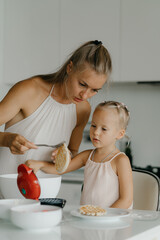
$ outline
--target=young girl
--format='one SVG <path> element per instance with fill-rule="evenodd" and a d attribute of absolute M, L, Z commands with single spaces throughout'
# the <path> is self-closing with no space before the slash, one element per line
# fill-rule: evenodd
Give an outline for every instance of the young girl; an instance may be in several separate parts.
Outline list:
<path fill-rule="evenodd" d="M 95 40 L 87 42 L 74 51 L 67 61 L 62 65 L 58 71 L 47 75 L 38 75 L 26 80 L 21 81 L 14 85 L 5 97 L 0 103 L 0 125 L 5 124 L 5 131 L 0 133 L 0 174 L 17 173 L 17 166 L 29 159 L 51 161 L 52 149 L 44 147 L 37 148 L 35 144 L 47 144 L 54 145 L 59 143 L 65 141 L 73 156 L 77 154 L 82 138 L 84 128 L 88 120 L 90 113 L 90 105 L 87 99 L 95 95 L 102 87 L 107 80 L 112 70 L 112 65 L 110 55 L 107 50 L 100 41 Z"/>
<path fill-rule="evenodd" d="M 84 185 L 81 197 L 81 205 L 88 204 L 98 205 L 105 208 L 108 207 L 121 208 L 125 209 L 132 208 L 133 194 L 132 171 L 128 157 L 116 147 L 116 141 L 122 138 L 125 134 L 129 119 L 129 112 L 126 106 L 122 103 L 111 101 L 99 103 L 93 114 L 90 130 L 90 137 L 95 149 L 82 152 L 72 159 L 66 173 L 80 168 L 85 166 L 84 173 Z M 36 172 L 39 169 L 47 173 L 52 173 L 57 174 L 54 164 L 50 163 L 30 160 L 25 163 Z"/>

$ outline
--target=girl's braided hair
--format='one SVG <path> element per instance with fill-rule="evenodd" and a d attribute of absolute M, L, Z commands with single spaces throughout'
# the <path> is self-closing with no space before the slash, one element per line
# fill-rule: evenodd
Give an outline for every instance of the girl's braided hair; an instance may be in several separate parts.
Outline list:
<path fill-rule="evenodd" d="M 130 119 L 130 113 L 127 106 L 124 104 L 119 102 L 113 101 L 105 101 L 101 103 L 96 107 L 96 109 L 101 108 L 112 108 L 116 110 L 119 116 L 120 123 L 120 127 L 126 130 Z"/>

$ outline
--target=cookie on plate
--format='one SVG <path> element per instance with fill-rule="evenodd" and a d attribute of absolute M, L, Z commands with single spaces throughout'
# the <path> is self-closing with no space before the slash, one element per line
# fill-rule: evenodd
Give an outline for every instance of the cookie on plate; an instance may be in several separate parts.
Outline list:
<path fill-rule="evenodd" d="M 55 158 L 55 167 L 57 172 L 61 173 L 65 172 L 68 167 L 69 164 L 71 159 L 70 152 L 68 148 L 67 147 L 66 143 L 65 143 L 60 147 L 58 148 L 58 152 Z"/>
<path fill-rule="evenodd" d="M 98 206 L 90 205 L 85 205 L 81 206 L 79 210 L 81 214 L 91 216 L 101 216 L 106 214 L 106 210 Z"/>

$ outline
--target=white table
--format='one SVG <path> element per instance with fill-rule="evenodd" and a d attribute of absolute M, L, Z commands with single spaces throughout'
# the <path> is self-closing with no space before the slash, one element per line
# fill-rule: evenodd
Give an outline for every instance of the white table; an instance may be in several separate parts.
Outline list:
<path fill-rule="evenodd" d="M 63 213 L 63 219 L 61 223 L 50 231 L 28 231 L 20 229 L 12 225 L 9 221 L 5 221 L 0 218 L 0 239 L 5 240 L 58 240 L 123 240 L 127 239 L 134 240 L 143 240 L 141 239 L 150 240 L 156 240 L 160 239 L 160 213 L 156 212 L 141 211 L 139 214 L 139 211 L 133 210 L 130 216 L 117 221 L 111 222 L 110 221 L 98 223 L 99 222 L 93 222 L 76 217 L 73 217 L 70 213 L 71 209 L 73 209 L 73 206 L 65 206 Z M 151 216 L 155 219 L 146 220 L 142 220 L 133 219 L 139 216 L 143 217 L 142 213 L 145 215 Z"/>

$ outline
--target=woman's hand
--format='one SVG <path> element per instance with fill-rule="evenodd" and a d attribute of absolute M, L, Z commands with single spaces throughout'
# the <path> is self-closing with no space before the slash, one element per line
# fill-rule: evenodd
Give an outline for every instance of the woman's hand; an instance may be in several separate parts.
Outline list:
<path fill-rule="evenodd" d="M 58 148 L 56 149 L 52 152 L 51 159 L 53 162 L 54 163 L 55 163 L 55 159 L 58 152 Z"/>
<path fill-rule="evenodd" d="M 40 170 L 43 166 L 43 161 L 32 160 L 28 160 L 25 162 L 25 166 L 26 165 L 33 170 L 34 173 L 36 174 L 38 170 Z"/>
<path fill-rule="evenodd" d="M 32 149 L 37 149 L 37 146 L 33 143 L 29 141 L 22 136 L 18 134 L 11 133 L 7 133 L 5 137 L 4 144 L 4 146 L 9 147 L 10 150 L 12 154 L 24 154 L 27 150 Z"/>
<path fill-rule="evenodd" d="M 54 164 L 55 162 L 56 156 L 58 152 L 58 148 L 56 149 L 52 152 L 51 158 Z M 69 150 L 71 159 L 72 159 L 73 155 L 71 151 L 68 149 Z"/>

